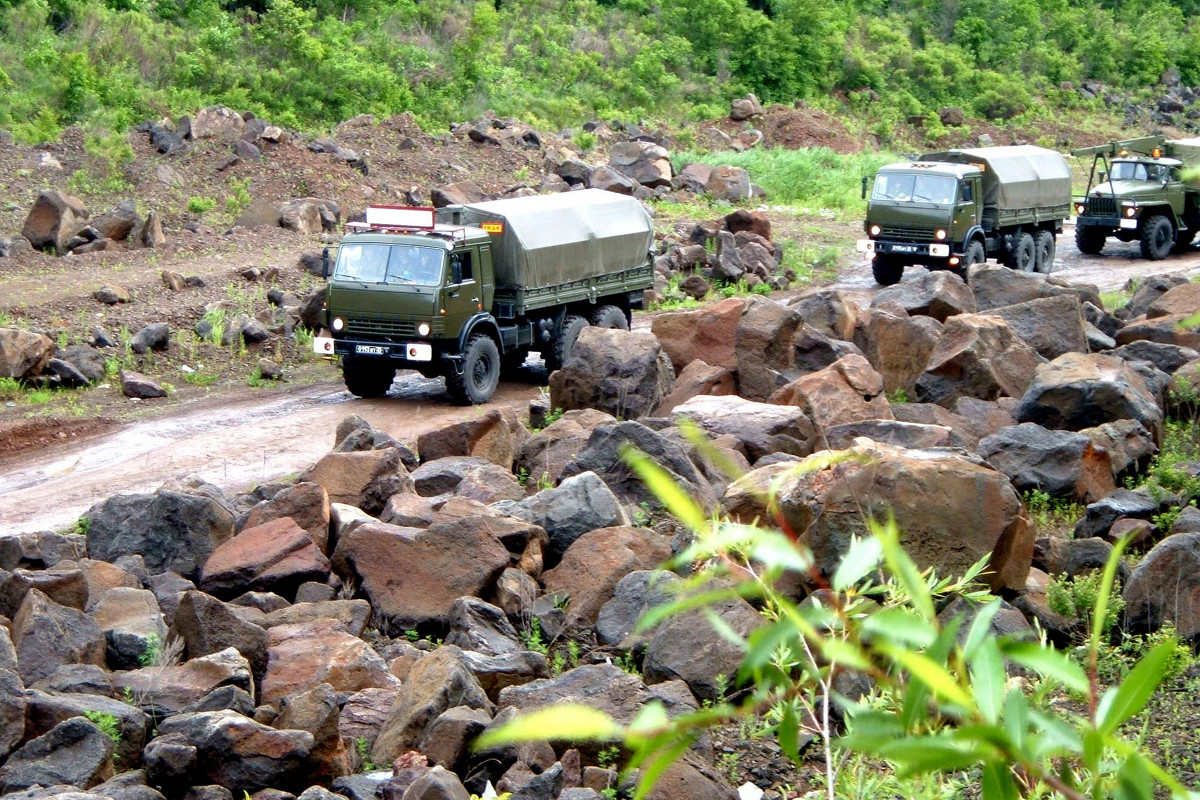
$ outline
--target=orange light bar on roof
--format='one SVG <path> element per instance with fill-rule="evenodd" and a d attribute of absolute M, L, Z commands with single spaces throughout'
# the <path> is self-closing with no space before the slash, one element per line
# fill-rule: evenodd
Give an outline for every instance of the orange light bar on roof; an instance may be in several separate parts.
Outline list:
<path fill-rule="evenodd" d="M 1162 156 L 1162 149 L 1157 147 L 1152 150 L 1151 156 L 1156 159 Z"/>
<path fill-rule="evenodd" d="M 502 234 L 504 231 L 504 222 L 500 221 L 493 221 L 491 222 L 482 222 L 480 227 L 484 232 L 491 234 Z"/>

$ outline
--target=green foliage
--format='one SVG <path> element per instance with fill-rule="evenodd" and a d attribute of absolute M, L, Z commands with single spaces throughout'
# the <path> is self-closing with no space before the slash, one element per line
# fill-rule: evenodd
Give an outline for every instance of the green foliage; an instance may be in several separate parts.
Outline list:
<path fill-rule="evenodd" d="M 94 724 L 117 745 L 120 745 L 122 738 L 121 728 L 119 719 L 113 713 L 94 710 L 88 710 L 84 712 L 84 716 Z"/>
<path fill-rule="evenodd" d="M 156 634 L 151 634 L 146 641 L 146 646 L 142 653 L 138 656 L 138 661 L 141 667 L 145 667 L 152 666 L 161 659 L 162 653 L 162 642 Z"/>
<path fill-rule="evenodd" d="M 1040 529 L 1071 529 L 1084 515 L 1086 510 L 1083 505 L 1052 496 L 1046 492 L 1037 489 L 1027 491 L 1021 495 L 1026 509 Z"/>
<path fill-rule="evenodd" d="M 670 718 L 662 704 L 649 704 L 623 729 L 594 709 L 558 707 L 488 733 L 486 746 L 529 738 L 579 738 L 622 743 L 630 755 L 628 769 L 640 774 L 636 798 L 645 797 L 664 770 L 706 730 L 715 726 L 764 720 L 783 756 L 802 766 L 801 725 L 818 725 L 829 799 L 836 797 L 837 773 L 850 757 L 885 765 L 898 779 L 921 778 L 955 787 L 962 772 L 970 775 L 986 800 L 1004 800 L 1025 796 L 1152 798 L 1157 787 L 1175 797 L 1196 797 L 1120 730 L 1142 713 L 1158 686 L 1179 663 L 1178 642 L 1166 635 L 1141 656 L 1120 682 L 1102 690 L 1097 674 L 1103 627 L 1096 624 L 1084 648 L 1085 668 L 1040 638 L 997 634 L 991 625 L 1002 604 L 976 582 L 987 567 L 986 556 L 958 577 L 941 577 L 918 566 L 903 548 L 895 521 L 864 520 L 868 536 L 852 538 L 833 576 L 822 574 L 802 538 L 773 529 L 711 518 L 649 457 L 627 450 L 625 459 L 661 502 L 693 534 L 694 540 L 671 564 L 691 568 L 676 600 L 649 610 L 637 627 L 642 633 L 671 616 L 742 597 L 755 599 L 763 623 L 744 638 L 723 625 L 721 635 L 735 640 L 746 653 L 735 681 L 746 689 L 737 698 Z M 1064 592 L 1074 602 L 1093 601 L 1085 616 L 1100 622 L 1119 612 L 1119 595 L 1112 590 L 1125 543 L 1119 542 L 1102 572 Z M 874 689 L 858 701 L 835 695 L 834 682 L 847 670 L 870 676 Z M 800 605 L 775 587 L 783 572 L 795 572 L 822 592 Z M 821 452 L 792 467 L 796 473 L 828 468 L 849 456 Z M 1037 676 L 1034 692 L 1009 677 L 1010 667 Z M 829 711 L 835 701 L 845 721 L 844 732 L 834 728 Z M 956 599 L 973 613 L 952 616 L 943 612 Z M 1062 692 L 1077 696 L 1082 702 L 1062 703 Z"/>
<path fill-rule="evenodd" d="M 193 196 L 188 199 L 186 206 L 188 212 L 195 214 L 201 215 L 210 211 L 216 207 L 217 203 L 215 199 L 207 197 L 197 197 Z"/>
<path fill-rule="evenodd" d="M 1083 620 L 1089 629 L 1094 629 L 1094 622 L 1091 616 L 1099 594 L 1102 577 L 1100 571 L 1093 571 L 1070 578 L 1058 576 L 1051 580 L 1047 588 L 1047 600 L 1051 609 L 1062 615 Z M 1119 620 L 1124 609 L 1124 602 L 1120 595 L 1115 595 L 1109 602 L 1107 610 L 1099 629 L 1102 636 L 1109 636 Z"/>
<path fill-rule="evenodd" d="M 0 400 L 7 401 L 11 401 L 20 397 L 24 391 L 22 385 L 17 379 L 7 377 L 0 377 Z"/>
<path fill-rule="evenodd" d="M 532 617 L 527 628 L 519 631 L 519 636 L 523 644 L 527 650 L 539 653 L 543 655 L 548 655 L 549 651 L 549 646 L 544 639 L 540 621 L 536 616 Z"/>
<path fill-rule="evenodd" d="M 226 209 L 231 217 L 237 218 L 250 204 L 252 199 L 249 193 L 249 178 L 242 179 L 231 179 L 229 185 L 230 192 L 226 199 Z"/>
<path fill-rule="evenodd" d="M 370 756 L 371 750 L 370 745 L 365 738 L 360 737 L 355 740 L 355 746 L 359 759 L 362 772 L 376 772 L 379 768 L 372 760 Z"/>
<path fill-rule="evenodd" d="M 204 387 L 210 386 L 216 383 L 219 379 L 218 375 L 197 370 L 197 371 L 184 373 L 183 380 L 192 385 Z"/>
<path fill-rule="evenodd" d="M 68 532 L 71 535 L 87 536 L 90 530 L 90 517 L 85 515 L 79 517 Z"/>
<path fill-rule="evenodd" d="M 889 403 L 902 404 L 910 402 L 910 400 L 907 392 L 903 387 L 899 387 L 891 392 L 888 392 L 886 396 Z"/>

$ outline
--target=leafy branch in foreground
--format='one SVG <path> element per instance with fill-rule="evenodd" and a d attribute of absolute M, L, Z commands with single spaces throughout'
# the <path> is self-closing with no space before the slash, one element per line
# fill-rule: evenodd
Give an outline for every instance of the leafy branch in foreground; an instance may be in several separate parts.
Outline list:
<path fill-rule="evenodd" d="M 987 566 L 983 559 L 959 578 L 946 578 L 920 568 L 902 548 L 896 522 L 868 520 L 869 537 L 854 540 L 832 577 L 817 571 L 811 552 L 782 520 L 772 496 L 766 505 L 780 526 L 747 525 L 708 516 L 647 456 L 630 450 L 625 459 L 672 514 L 691 529 L 695 542 L 672 563 L 694 568 L 675 601 L 649 610 L 638 626 L 643 631 L 670 616 L 739 596 L 755 601 L 763 623 L 740 642 L 746 654 L 736 681 L 747 688 L 738 699 L 670 718 L 662 704 L 647 704 L 629 726 L 620 726 L 600 712 L 578 706 L 552 706 L 488 734 L 477 746 L 532 739 L 623 741 L 631 756 L 627 771 L 640 773 L 636 798 L 644 798 L 658 777 L 709 728 L 748 718 L 764 719 L 784 754 L 799 767 L 803 734 L 817 734 L 823 747 L 825 795 L 834 800 L 841 770 L 852 757 L 885 761 L 900 778 L 969 772 L 978 778 L 984 800 L 1042 797 L 1152 800 L 1159 785 L 1178 798 L 1199 798 L 1120 733 L 1122 725 L 1140 713 L 1163 679 L 1176 643 L 1168 637 L 1148 652 L 1120 683 L 1102 691 L 1096 672 L 1101 630 L 1094 630 L 1087 644 L 1087 670 L 1042 639 L 994 635 L 991 624 L 1002 603 L 975 582 Z M 1105 620 L 1123 544 L 1116 545 L 1102 575 L 1090 620 Z M 814 591 L 799 604 L 774 588 L 785 571 L 802 573 Z M 875 688 L 863 698 L 846 697 L 835 689 L 843 672 L 867 677 Z M 826 468 L 845 456 L 821 452 L 796 466 L 802 471 Z M 937 614 L 959 597 L 972 607 L 971 615 Z M 1083 701 L 1082 713 L 1061 702 L 1063 691 Z M 737 636 L 725 626 L 721 635 Z"/>

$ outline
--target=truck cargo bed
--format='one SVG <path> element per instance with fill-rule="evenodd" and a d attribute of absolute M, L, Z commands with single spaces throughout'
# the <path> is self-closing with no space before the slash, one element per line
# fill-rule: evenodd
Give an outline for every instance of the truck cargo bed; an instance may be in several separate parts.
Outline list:
<path fill-rule="evenodd" d="M 523 287 L 497 287 L 492 305 L 499 319 L 514 318 L 539 309 L 564 304 L 582 302 L 594 302 L 600 298 L 624 293 L 641 291 L 653 285 L 653 266 L 647 264 L 593 278 L 584 278 L 559 284 L 535 288 Z"/>

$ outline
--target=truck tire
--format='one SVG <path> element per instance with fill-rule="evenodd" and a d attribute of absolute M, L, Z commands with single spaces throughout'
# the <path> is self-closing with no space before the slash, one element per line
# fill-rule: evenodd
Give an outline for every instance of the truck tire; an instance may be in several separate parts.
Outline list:
<path fill-rule="evenodd" d="M 1081 253 L 1091 255 L 1100 254 L 1105 244 L 1108 235 L 1098 228 L 1077 226 L 1075 232 L 1075 240 L 1077 248 Z"/>
<path fill-rule="evenodd" d="M 1175 231 L 1172 223 L 1165 215 L 1154 215 L 1143 221 L 1140 240 L 1142 257 L 1154 261 L 1164 259 L 1170 252 L 1174 244 Z"/>
<path fill-rule="evenodd" d="M 962 260 L 962 271 L 965 276 L 971 266 L 982 264 L 986 262 L 986 251 L 983 243 L 977 240 L 973 240 L 967 247 Z"/>
<path fill-rule="evenodd" d="M 1039 230 L 1035 236 L 1035 270 L 1039 273 L 1048 274 L 1052 271 L 1056 250 L 1056 236 L 1051 230 Z"/>
<path fill-rule="evenodd" d="M 596 308 L 591 315 L 590 319 L 592 325 L 599 328 L 629 330 L 629 322 L 623 310 L 616 305 L 603 305 Z"/>
<path fill-rule="evenodd" d="M 568 313 L 564 318 L 557 334 L 549 344 L 547 352 L 543 353 L 543 357 L 548 374 L 562 368 L 568 359 L 581 331 L 589 325 L 588 319 L 582 316 Z"/>
<path fill-rule="evenodd" d="M 1036 245 L 1032 234 L 1023 231 L 1013 235 L 1012 249 L 1006 254 L 1004 264 L 1012 269 L 1025 272 L 1032 271 L 1036 264 Z"/>
<path fill-rule="evenodd" d="M 498 384 L 500 375 L 500 353 L 495 341 L 487 334 L 476 334 L 469 341 L 462 357 L 462 374 L 452 367 L 446 371 L 446 384 L 448 393 L 452 401 L 460 405 L 482 404 L 491 398 Z"/>
<path fill-rule="evenodd" d="M 363 398 L 376 398 L 385 396 L 395 379 L 396 367 L 391 361 L 381 359 L 361 358 L 348 355 L 343 357 L 342 368 L 344 381 L 347 388 L 354 395 Z"/>
<path fill-rule="evenodd" d="M 899 282 L 903 276 L 904 265 L 893 259 L 882 255 L 877 255 L 872 261 L 872 272 L 877 283 L 883 286 L 890 286 Z"/>

